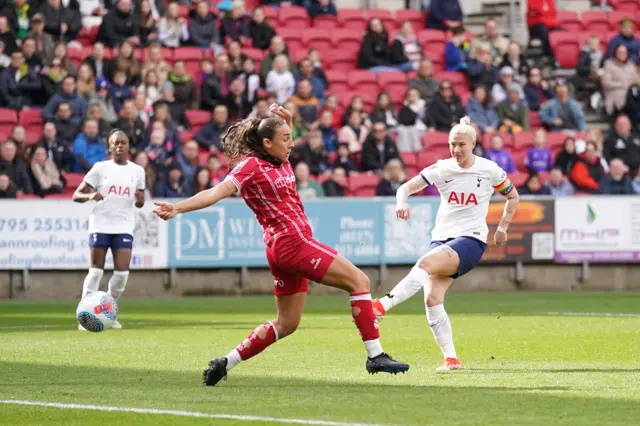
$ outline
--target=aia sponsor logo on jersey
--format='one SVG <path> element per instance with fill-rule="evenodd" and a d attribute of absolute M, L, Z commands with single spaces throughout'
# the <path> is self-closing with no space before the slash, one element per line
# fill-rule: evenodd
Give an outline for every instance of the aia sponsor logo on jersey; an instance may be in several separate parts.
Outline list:
<path fill-rule="evenodd" d="M 478 202 L 475 193 L 469 193 L 467 194 L 463 192 L 458 193 L 454 192 L 451 192 L 448 198 L 447 204 L 466 205 L 478 205 Z"/>
<path fill-rule="evenodd" d="M 117 186 L 110 186 L 108 191 L 108 195 L 112 195 L 111 194 L 119 196 L 127 197 L 131 197 L 131 191 L 129 187 Z"/>
<path fill-rule="evenodd" d="M 275 181 L 275 184 L 277 188 L 282 188 L 286 186 L 291 183 L 295 183 L 296 180 L 294 175 L 288 175 L 277 178 Z"/>

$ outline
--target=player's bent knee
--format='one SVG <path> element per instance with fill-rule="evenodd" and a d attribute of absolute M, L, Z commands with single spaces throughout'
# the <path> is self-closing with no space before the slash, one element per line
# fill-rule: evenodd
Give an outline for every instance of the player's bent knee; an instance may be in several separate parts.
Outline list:
<path fill-rule="evenodd" d="M 444 303 L 444 295 L 440 294 L 438 294 L 430 293 L 426 298 L 425 302 L 428 307 L 435 306 Z"/>
<path fill-rule="evenodd" d="M 278 319 L 273 323 L 278 333 L 278 337 L 281 339 L 294 333 L 297 329 L 301 320 L 288 320 Z"/>
<path fill-rule="evenodd" d="M 358 269 L 358 273 L 353 282 L 352 286 L 351 293 L 355 293 L 370 292 L 370 279 L 365 273 Z"/>

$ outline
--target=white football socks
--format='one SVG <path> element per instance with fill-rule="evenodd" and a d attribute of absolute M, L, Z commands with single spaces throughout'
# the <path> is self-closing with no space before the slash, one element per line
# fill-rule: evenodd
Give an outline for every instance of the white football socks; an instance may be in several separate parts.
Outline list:
<path fill-rule="evenodd" d="M 226 357 L 227 361 L 226 371 L 228 372 L 242 361 L 241 357 L 237 349 L 233 349 Z"/>
<path fill-rule="evenodd" d="M 114 271 L 112 276 L 108 284 L 108 292 L 114 299 L 117 302 L 123 293 L 125 289 L 129 275 L 129 271 Z"/>
<path fill-rule="evenodd" d="M 89 269 L 83 284 L 82 299 L 89 294 L 95 292 L 99 290 L 100 282 L 102 278 L 104 273 L 103 269 L 95 268 L 89 268 Z"/>
<path fill-rule="evenodd" d="M 436 341 L 440 347 L 443 353 L 445 358 L 457 358 L 452 335 L 452 327 L 449 319 L 444 307 L 444 303 L 426 308 L 426 314 L 429 325 Z"/>
<path fill-rule="evenodd" d="M 399 282 L 391 291 L 389 296 L 384 296 L 383 298 L 379 299 L 385 310 L 386 311 L 410 298 L 422 289 L 429 282 L 429 275 L 427 271 L 418 266 L 414 266 L 406 277 Z"/>

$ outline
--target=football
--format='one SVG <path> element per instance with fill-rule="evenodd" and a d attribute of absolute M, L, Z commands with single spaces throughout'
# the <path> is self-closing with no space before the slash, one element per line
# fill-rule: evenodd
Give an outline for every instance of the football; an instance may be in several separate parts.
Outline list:
<path fill-rule="evenodd" d="M 118 314 L 118 308 L 116 303 L 112 296 L 102 291 L 98 291 L 88 295 L 81 300 L 77 308 L 76 314 L 79 324 L 87 330 L 93 332 L 101 332 L 111 327 L 116 319 Z"/>

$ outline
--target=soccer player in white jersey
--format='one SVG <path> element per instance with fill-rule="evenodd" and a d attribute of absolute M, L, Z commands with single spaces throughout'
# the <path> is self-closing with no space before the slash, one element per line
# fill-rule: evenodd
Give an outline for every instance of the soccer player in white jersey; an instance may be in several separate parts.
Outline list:
<path fill-rule="evenodd" d="M 108 147 L 112 158 L 95 164 L 87 174 L 73 196 L 73 200 L 80 203 L 96 201 L 89 219 L 89 243 L 91 264 L 83 285 L 82 298 L 93 292 L 98 291 L 103 274 L 107 251 L 111 249 L 114 260 L 114 272 L 108 283 L 108 292 L 117 302 L 126 287 L 132 254 L 133 234 L 135 223 L 134 206 L 140 208 L 144 206 L 145 173 L 143 168 L 127 160 L 129 153 L 129 141 L 127 135 L 119 130 L 113 130 L 108 139 Z M 112 327 L 118 329 L 122 327 L 117 320 Z M 85 329 L 79 324 L 80 331 Z"/>
<path fill-rule="evenodd" d="M 427 320 L 434 336 L 444 355 L 445 363 L 436 370 L 441 372 L 459 369 L 461 365 L 454 347 L 451 324 L 444 307 L 444 300 L 446 292 L 456 278 L 465 274 L 477 266 L 485 252 L 488 233 L 486 221 L 490 200 L 495 190 L 504 196 L 507 200 L 502 218 L 493 239 L 497 245 L 503 245 L 507 240 L 507 229 L 516 211 L 519 201 L 518 193 L 505 172 L 494 162 L 474 155 L 472 151 L 476 143 L 476 133 L 467 116 L 449 132 L 449 141 L 452 158 L 441 160 L 421 171 L 419 175 L 402 185 L 397 192 L 396 216 L 403 220 L 410 220 L 409 196 L 424 189 L 428 185 L 436 185 L 441 195 L 441 201 L 432 233 L 432 241 L 428 252 L 420 258 L 410 272 L 390 293 L 372 303 L 379 320 L 391 309 L 417 293 L 420 289 L 424 288 Z"/>

